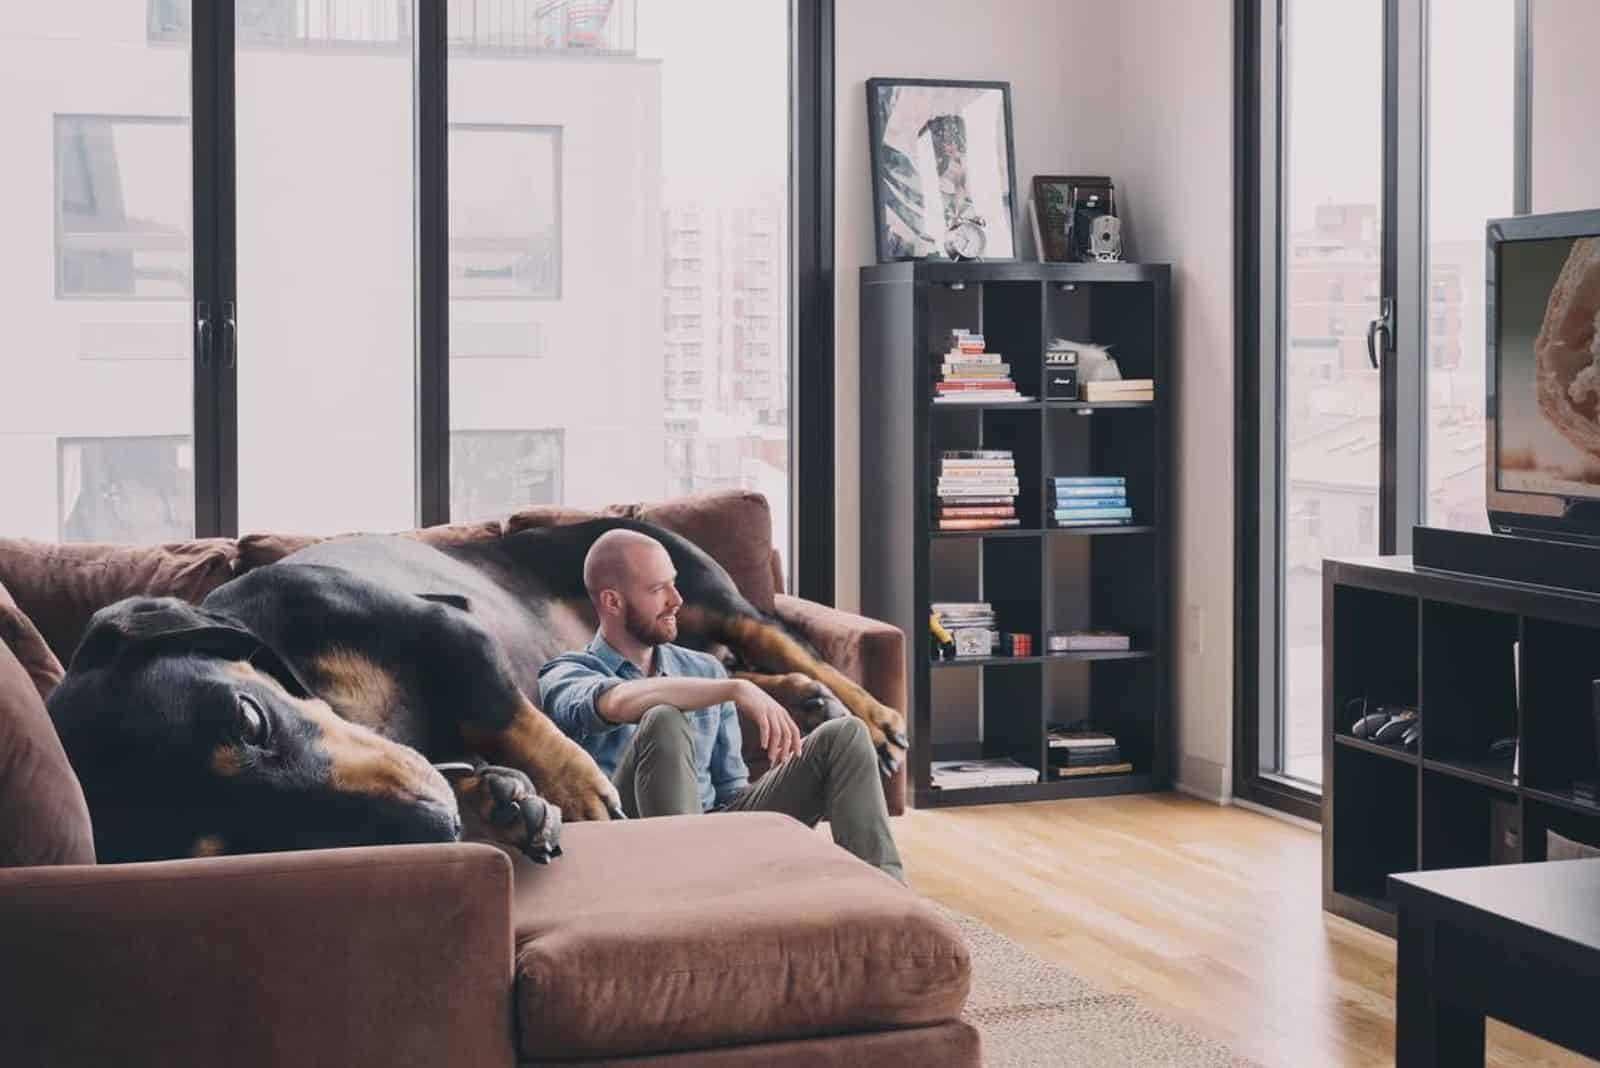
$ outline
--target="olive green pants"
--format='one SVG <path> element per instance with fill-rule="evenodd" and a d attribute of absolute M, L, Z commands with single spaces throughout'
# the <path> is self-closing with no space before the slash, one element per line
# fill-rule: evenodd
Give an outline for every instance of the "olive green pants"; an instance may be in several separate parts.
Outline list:
<path fill-rule="evenodd" d="M 864 723 L 852 716 L 825 722 L 804 739 L 800 753 L 767 772 L 760 780 L 715 811 L 773 811 L 787 814 L 812 827 L 825 818 L 836 844 L 904 883 L 901 860 L 892 837 L 876 755 Z M 682 711 L 670 705 L 656 705 L 646 712 L 621 760 L 613 780 L 619 792 L 624 811 L 631 819 L 702 812 L 692 734 Z"/>

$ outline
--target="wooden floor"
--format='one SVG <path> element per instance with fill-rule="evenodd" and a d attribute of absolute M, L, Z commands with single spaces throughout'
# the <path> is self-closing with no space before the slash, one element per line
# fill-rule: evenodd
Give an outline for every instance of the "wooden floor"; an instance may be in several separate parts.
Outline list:
<path fill-rule="evenodd" d="M 910 882 L 917 890 L 974 917 L 1105 989 L 1134 993 L 1149 1006 L 1272 1068 L 1392 1065 L 1394 944 L 1387 938 L 1321 912 L 1319 834 L 1258 814 L 1165 794 L 1159 795 L 914 811 L 893 822 Z M 1595 1065 L 1490 1021 L 1490 1065 Z"/>

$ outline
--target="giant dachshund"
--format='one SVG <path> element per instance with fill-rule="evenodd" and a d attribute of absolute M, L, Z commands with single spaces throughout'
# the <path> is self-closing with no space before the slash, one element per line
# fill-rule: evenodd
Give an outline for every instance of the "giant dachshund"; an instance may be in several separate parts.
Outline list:
<path fill-rule="evenodd" d="M 583 556 L 599 535 L 618 526 L 650 534 L 666 547 L 678 572 L 680 640 L 691 646 L 729 649 L 753 679 L 808 725 L 846 710 L 864 720 L 889 773 L 905 755 L 904 719 L 820 659 L 812 648 L 740 595 L 725 571 L 693 543 L 659 528 L 632 520 L 604 519 L 458 546 L 434 547 L 400 536 L 343 538 L 313 545 L 217 588 L 198 608 L 172 598 L 130 598 L 96 613 L 48 707 L 89 802 L 99 856 L 103 862 L 473 837 L 508 844 L 543 862 L 559 853 L 560 820 L 620 817 L 615 789 L 588 755 L 535 707 L 538 671 L 580 627 L 592 630 L 595 619 L 581 580 Z"/>

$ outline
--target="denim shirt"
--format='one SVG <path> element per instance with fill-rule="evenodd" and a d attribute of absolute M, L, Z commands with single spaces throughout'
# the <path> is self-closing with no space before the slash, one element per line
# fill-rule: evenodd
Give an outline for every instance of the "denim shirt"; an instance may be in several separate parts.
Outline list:
<path fill-rule="evenodd" d="M 539 674 L 541 708 L 565 733 L 589 753 L 608 777 L 614 777 L 623 754 L 638 728 L 636 724 L 613 724 L 599 718 L 595 705 L 603 693 L 620 683 L 646 677 L 597 633 L 584 651 L 567 653 L 546 662 Z M 706 811 L 725 803 L 741 792 L 748 783 L 748 770 L 742 758 L 742 738 L 733 702 L 725 702 L 685 713 L 691 729 L 701 803 Z M 716 679 L 728 677 L 716 657 L 668 643 L 654 647 L 654 667 L 656 675 Z"/>

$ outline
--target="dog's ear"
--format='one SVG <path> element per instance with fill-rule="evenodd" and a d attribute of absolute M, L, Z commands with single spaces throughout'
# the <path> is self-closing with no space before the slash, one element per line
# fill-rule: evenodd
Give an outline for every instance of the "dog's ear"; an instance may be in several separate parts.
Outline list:
<path fill-rule="evenodd" d="M 221 614 L 208 611 L 173 597 L 137 597 L 126 599 L 96 612 L 70 662 L 73 670 L 80 672 L 108 666 L 124 655 L 157 655 L 162 652 L 193 652 L 246 661 L 273 676 L 292 694 L 302 697 L 311 696 L 308 688 L 287 662 L 242 623 Z"/>

